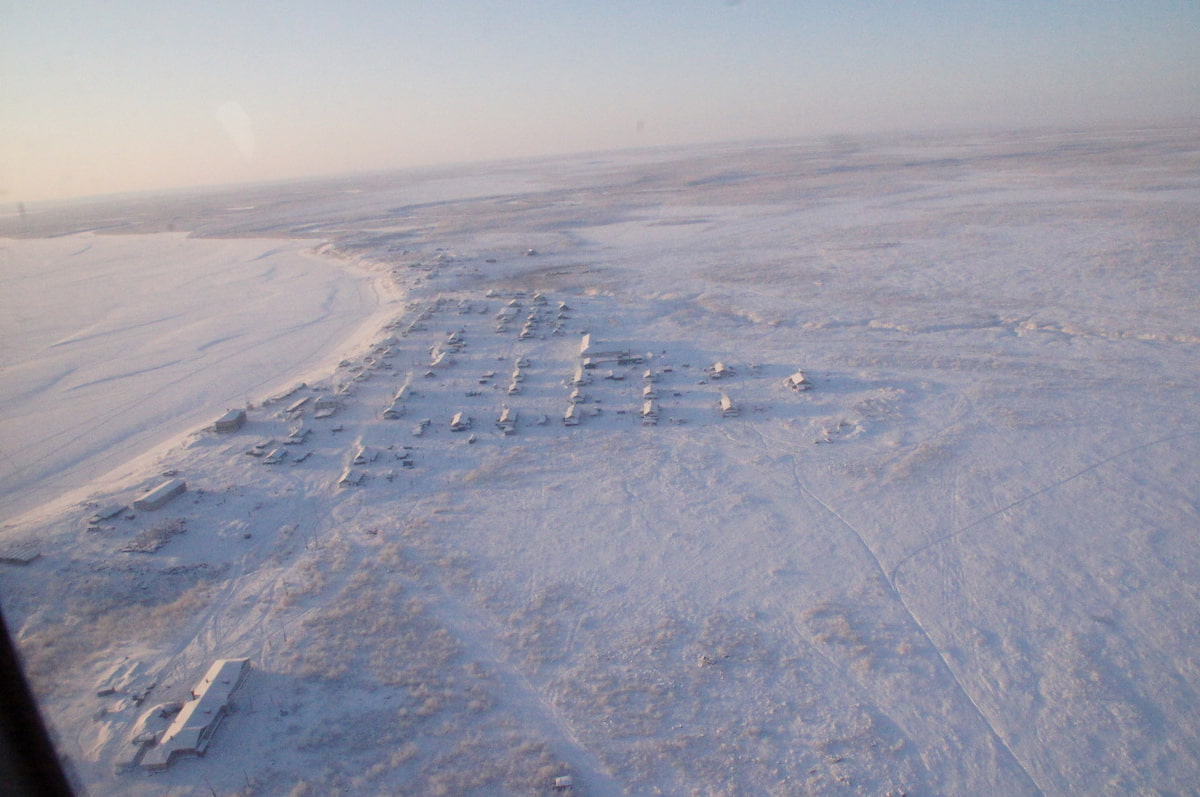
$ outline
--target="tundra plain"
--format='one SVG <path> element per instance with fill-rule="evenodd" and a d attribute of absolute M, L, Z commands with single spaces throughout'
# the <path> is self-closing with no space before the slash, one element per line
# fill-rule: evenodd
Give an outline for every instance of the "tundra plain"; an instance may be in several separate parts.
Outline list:
<path fill-rule="evenodd" d="M 567 775 L 576 794 L 1184 794 L 1200 781 L 1200 527 L 1195 463 L 1200 459 L 1200 135 L 1187 128 L 869 139 L 652 151 L 51 205 L 0 220 L 4 262 L 31 264 L 17 279 L 80 286 L 86 247 L 109 253 L 142 288 L 137 325 L 81 316 L 42 340 L 29 324 L 10 324 L 3 369 L 24 386 L 0 410 L 6 488 L 0 546 L 40 556 L 25 565 L 0 564 L 0 600 L 72 779 L 92 795 L 542 794 Z M 156 705 L 182 700 L 215 658 L 249 657 L 253 667 L 204 757 L 182 757 L 161 773 L 128 766 Z M 61 437 L 26 441 L 32 407 L 41 427 L 75 441 L 86 385 L 113 408 L 91 416 L 78 454 L 51 468 L 55 493 L 31 502 L 33 453 L 52 462 Z M 172 261 L 209 275 L 194 306 L 158 313 L 151 273 L 176 292 L 189 290 Z M 133 510 L 131 502 L 170 477 L 186 480 L 187 491 L 156 511 Z M 86 380 L 56 356 L 94 344 Z M 112 309 L 125 300 L 100 279 L 90 301 Z M 583 362 L 585 333 L 620 354 Z M 246 424 L 219 434 L 210 422 L 240 407 Z M 157 366 L 132 367 L 117 351 L 157 356 Z M 657 412 L 642 417 L 649 386 Z M 785 382 L 800 369 L 808 389 Z"/>

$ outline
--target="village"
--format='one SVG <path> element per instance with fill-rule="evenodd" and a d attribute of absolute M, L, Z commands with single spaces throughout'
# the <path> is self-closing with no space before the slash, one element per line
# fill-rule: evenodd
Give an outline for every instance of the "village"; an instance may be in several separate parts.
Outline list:
<path fill-rule="evenodd" d="M 80 793 L 183 797 L 352 794 L 974 794 L 1179 793 L 1198 780 L 1194 679 L 1186 629 L 1196 624 L 1195 407 L 1194 206 L 1192 129 L 1116 134 L 889 139 L 831 158 L 821 147 L 559 160 L 531 177 L 524 166 L 322 184 L 308 199 L 275 187 L 102 209 L 131 225 L 100 234 L 73 211 L 58 222 L 30 212 L 49 238 L 5 241 L 37 297 L 52 274 L 75 286 L 42 334 L 12 312 L 13 347 L 37 354 L 8 368 L 11 507 L 0 548 L 0 598 L 67 773 Z M 108 266 L 128 275 L 132 293 L 94 277 Z M 168 294 L 198 301 L 174 314 L 153 300 Z"/>
<path fill-rule="evenodd" d="M 520 437 L 555 445 L 564 440 L 582 444 L 609 431 L 644 428 L 647 434 L 663 433 L 655 428 L 716 424 L 764 414 L 772 402 L 795 402 L 812 382 L 792 364 L 740 363 L 724 352 L 674 352 L 648 340 L 608 340 L 590 331 L 609 309 L 601 300 L 578 296 L 553 301 L 540 292 L 489 290 L 480 295 L 457 293 L 407 305 L 406 312 L 387 325 L 386 333 L 357 358 L 343 360 L 327 382 L 298 385 L 255 406 L 229 408 L 195 439 L 215 443 L 228 459 L 224 469 L 245 471 L 246 464 L 271 470 L 272 479 L 313 479 L 329 473 L 328 490 L 371 489 L 373 482 L 396 487 L 417 483 L 435 462 L 439 468 Z M 168 695 L 140 661 L 117 662 L 97 685 L 96 694 L 106 706 L 100 713 L 137 716 L 124 731 L 129 745 L 115 763 L 118 770 L 163 771 L 182 756 L 204 754 L 219 725 L 234 711 L 234 699 L 254 664 L 244 657 L 217 660 L 186 694 Z M 187 529 L 188 474 L 171 470 L 141 494 L 93 508 L 86 518 L 87 529 L 102 536 L 134 534 L 122 552 L 153 554 Z M 202 489 L 191 492 L 193 504 L 203 506 L 214 499 Z M 553 789 L 570 791 L 570 775 L 555 776 Z"/>
<path fill-rule="evenodd" d="M 532 434 L 557 437 L 573 427 L 584 427 L 583 434 L 624 427 L 709 423 L 740 416 L 744 409 L 761 413 L 770 400 L 789 400 L 812 385 L 801 369 L 752 363 L 737 369 L 718 358 L 707 363 L 681 359 L 649 342 L 605 341 L 590 332 L 587 299 L 551 302 L 542 293 L 488 291 L 483 297 L 441 296 L 429 303 L 410 305 L 408 314 L 389 325 L 391 332 L 358 361 L 343 361 L 329 385 L 301 385 L 253 410 L 233 409 L 213 425 L 217 433 L 254 437 L 244 452 L 267 465 L 299 465 L 315 453 L 315 443 L 334 435 L 346 442 L 338 486 L 362 486 L 371 476 L 394 480 L 400 472 L 418 471 L 421 457 L 456 446 Z"/>

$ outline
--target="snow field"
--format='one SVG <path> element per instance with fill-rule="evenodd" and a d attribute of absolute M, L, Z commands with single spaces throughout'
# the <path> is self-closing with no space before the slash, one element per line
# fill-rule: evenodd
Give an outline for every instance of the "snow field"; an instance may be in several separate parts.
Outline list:
<path fill-rule="evenodd" d="M 1196 669 L 1188 644 L 1197 621 L 1194 468 L 1196 449 L 1194 210 L 1200 191 L 1176 167 L 1195 140 L 1163 134 L 1135 155 L 1121 137 L 1052 142 L 912 142 L 833 156 L 783 149 L 545 171 L 561 188 L 408 208 L 403 235 L 357 221 L 353 203 L 337 206 L 345 250 L 383 262 L 407 293 L 394 324 L 344 354 L 344 363 L 285 399 L 251 407 L 247 426 L 229 436 L 197 431 L 123 482 L 111 481 L 50 519 L 12 523 L 6 541 L 36 540 L 43 558 L 0 579 L 5 606 L 76 776 L 96 793 L 541 793 L 562 773 L 586 794 L 1055 794 L 1186 790 L 1197 774 Z M 205 759 L 184 759 L 163 774 L 113 773 L 131 725 L 147 705 L 178 697 L 214 657 L 250 655 L 255 668 Z M 651 358 L 592 371 L 578 427 L 561 423 L 584 330 Z M 188 480 L 189 492 L 158 512 L 119 516 L 85 531 L 96 506 L 131 500 L 169 470 Z M 147 702 L 94 697 L 92 682 L 126 656 L 146 663 Z M 544 317 L 531 339 L 516 337 L 536 290 L 571 307 L 561 336 Z M 647 428 L 638 415 L 644 369 L 657 372 L 661 419 Z M 466 346 L 432 370 L 430 350 L 461 329 Z M 180 529 L 153 553 L 122 552 L 132 539 Z M 361 486 L 336 486 L 360 446 L 365 446 Z M 521 315 L 497 333 L 495 314 L 520 290 Z M 273 439 L 288 454 L 275 466 L 246 453 Z M 503 405 L 519 411 L 515 435 L 493 425 Z M 814 388 L 796 394 L 782 381 L 803 366 Z M 528 359 L 519 394 L 507 395 L 516 359 Z M 715 400 L 723 390 L 742 412 L 722 419 Z M 315 418 L 316 398 L 339 397 L 332 417 Z M 735 373 L 716 381 L 703 369 L 720 359 Z M 400 419 L 382 413 L 407 383 Z M 448 428 L 457 411 L 474 419 L 469 432 Z M 297 426 L 310 430 L 300 443 L 281 445 Z"/>

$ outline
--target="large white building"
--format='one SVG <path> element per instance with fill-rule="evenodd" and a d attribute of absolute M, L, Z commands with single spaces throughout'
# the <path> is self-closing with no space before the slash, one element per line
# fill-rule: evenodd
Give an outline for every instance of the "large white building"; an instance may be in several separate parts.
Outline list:
<path fill-rule="evenodd" d="M 154 769 L 167 768 L 177 755 L 188 753 L 198 755 L 204 754 L 216 729 L 229 711 L 230 700 L 250 671 L 249 658 L 217 660 L 191 692 L 191 699 L 186 702 L 157 743 L 146 752 L 141 761 L 143 767 Z"/>

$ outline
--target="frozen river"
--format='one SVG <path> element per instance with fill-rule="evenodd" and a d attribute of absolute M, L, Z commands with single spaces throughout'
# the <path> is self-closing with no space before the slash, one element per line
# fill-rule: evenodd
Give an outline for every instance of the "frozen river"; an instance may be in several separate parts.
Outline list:
<path fill-rule="evenodd" d="M 0 239 L 0 477 L 0 517 L 7 518 L 82 485 L 153 446 L 207 422 L 227 408 L 259 400 L 300 373 L 326 364 L 386 302 L 372 276 L 311 253 L 312 241 L 193 239 L 181 234 L 107 236 L 86 234 L 35 240 Z"/>

